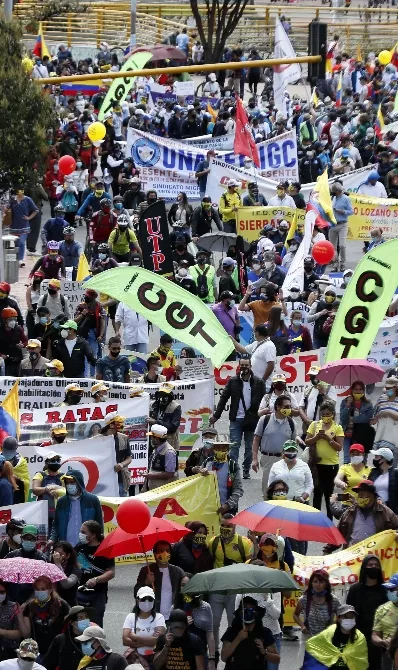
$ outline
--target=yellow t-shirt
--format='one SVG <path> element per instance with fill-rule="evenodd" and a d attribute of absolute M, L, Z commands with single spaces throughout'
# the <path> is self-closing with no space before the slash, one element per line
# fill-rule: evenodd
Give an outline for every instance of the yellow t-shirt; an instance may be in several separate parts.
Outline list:
<path fill-rule="evenodd" d="M 348 486 L 343 492 L 356 496 L 357 495 L 355 491 L 353 491 L 353 487 L 357 486 L 362 480 L 367 480 L 370 472 L 371 468 L 368 466 L 363 465 L 362 469 L 357 472 L 351 464 L 345 464 L 339 468 L 338 477 L 346 482 Z M 352 505 L 348 500 L 345 504 Z"/>
<path fill-rule="evenodd" d="M 388 602 L 376 608 L 374 619 L 373 630 L 381 634 L 383 639 L 392 637 L 396 631 L 398 624 L 398 607 L 392 602 Z"/>
<path fill-rule="evenodd" d="M 235 534 L 231 542 L 224 544 L 225 553 L 225 557 L 237 563 L 242 563 L 252 558 L 253 545 L 250 539 L 244 536 L 240 536 L 245 556 L 245 561 L 242 561 L 242 558 L 238 543 L 238 533 Z M 224 552 L 222 546 L 221 540 L 219 537 L 215 553 L 214 564 L 214 568 L 224 567 Z M 207 545 L 212 554 L 212 547 L 216 537 L 216 535 L 207 541 Z"/>
<path fill-rule="evenodd" d="M 317 456 L 321 459 L 318 464 L 325 465 L 339 465 L 339 453 L 324 439 L 320 438 L 316 443 L 316 448 Z M 330 436 L 337 437 L 343 437 L 344 433 L 343 428 L 339 425 L 333 422 L 325 432 Z M 323 423 L 322 421 L 311 422 L 306 435 L 315 436 L 322 427 Z"/>

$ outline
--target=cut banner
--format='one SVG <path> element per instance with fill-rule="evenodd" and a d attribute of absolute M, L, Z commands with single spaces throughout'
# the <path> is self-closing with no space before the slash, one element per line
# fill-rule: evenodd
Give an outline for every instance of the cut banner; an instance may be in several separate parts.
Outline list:
<path fill-rule="evenodd" d="M 142 268 L 132 267 L 123 267 L 106 271 L 86 282 L 87 287 L 106 292 L 112 297 L 121 301 L 156 325 L 177 340 L 200 351 L 205 357 L 210 358 L 215 366 L 220 365 L 231 354 L 234 349 L 233 343 L 219 321 L 200 298 L 162 277 Z"/>
<path fill-rule="evenodd" d="M 204 160 L 208 149 L 201 146 L 181 143 L 171 139 L 158 137 L 130 127 L 127 134 L 126 155 L 133 157 L 136 166 L 140 168 L 140 177 L 144 190 L 155 189 L 159 196 L 167 200 L 175 199 L 180 191 L 186 191 L 189 199 L 199 199 L 199 192 L 195 172 L 200 161 Z M 260 169 L 248 174 L 249 181 L 254 181 L 256 175 L 262 174 L 275 179 L 298 179 L 297 139 L 294 131 L 289 131 L 282 135 L 265 141 L 257 145 L 260 159 Z M 243 165 L 243 157 L 237 155 L 233 152 L 222 153 L 222 161 L 240 170 L 239 166 Z"/>
<path fill-rule="evenodd" d="M 356 359 L 367 358 L 379 328 L 393 296 L 398 282 L 398 270 L 394 261 L 398 253 L 398 240 L 390 240 L 366 253 L 356 268 L 353 276 L 344 294 L 333 325 L 328 344 L 325 362 L 331 362 L 346 358 Z"/>
<path fill-rule="evenodd" d="M 173 482 L 148 492 L 140 494 L 135 497 L 147 503 L 153 517 L 165 517 L 182 525 L 189 521 L 200 520 L 208 527 L 209 537 L 219 532 L 219 517 L 217 513 L 220 503 L 217 480 L 214 474 L 210 472 L 209 476 L 196 475 Z M 99 496 L 103 513 L 106 534 L 117 527 L 116 512 L 119 505 L 123 502 L 124 498 L 108 498 Z M 117 562 L 127 563 L 136 562 L 144 562 L 144 556 L 138 553 L 137 555 L 120 557 Z"/>

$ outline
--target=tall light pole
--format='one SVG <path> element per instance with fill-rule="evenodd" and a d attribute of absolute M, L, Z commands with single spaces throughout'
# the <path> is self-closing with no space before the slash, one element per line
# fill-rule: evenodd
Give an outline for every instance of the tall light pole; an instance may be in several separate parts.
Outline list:
<path fill-rule="evenodd" d="M 131 0 L 131 19 L 130 26 L 131 24 L 130 31 L 130 51 L 134 49 L 136 46 L 136 33 L 137 11 L 137 0 Z"/>
<path fill-rule="evenodd" d="M 10 21 L 12 20 L 13 10 L 13 0 L 4 0 L 4 17 L 6 21 Z"/>

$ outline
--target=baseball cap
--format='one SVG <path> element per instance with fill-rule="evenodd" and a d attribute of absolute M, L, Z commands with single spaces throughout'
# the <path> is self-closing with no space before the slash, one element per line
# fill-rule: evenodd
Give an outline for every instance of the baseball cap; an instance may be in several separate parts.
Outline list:
<path fill-rule="evenodd" d="M 321 368 L 319 366 L 313 365 L 312 365 L 309 370 L 308 374 L 311 376 L 312 375 L 318 375 L 319 372 Z"/>
<path fill-rule="evenodd" d="M 363 491 L 376 495 L 376 488 L 373 482 L 369 480 L 362 480 L 357 486 L 353 487 L 352 486 L 352 490 L 357 491 Z"/>
<path fill-rule="evenodd" d="M 383 457 L 382 458 L 389 462 L 393 461 L 394 457 L 393 452 L 390 448 L 386 447 L 380 447 L 382 448 L 371 450 L 369 452 L 375 456 Z"/>
<path fill-rule="evenodd" d="M 109 413 L 105 415 L 104 419 L 105 425 L 108 425 L 114 422 L 119 423 L 124 423 L 126 419 L 122 416 L 116 411 Z"/>
<path fill-rule="evenodd" d="M 47 363 L 46 362 L 46 367 L 50 368 L 54 368 L 58 370 L 59 372 L 63 372 L 64 371 L 64 367 L 63 363 L 59 360 L 57 359 L 53 359 L 53 360 Z"/>
<path fill-rule="evenodd" d="M 208 426 L 204 426 L 201 430 L 202 434 L 212 435 L 216 437 L 218 435 L 218 431 L 214 427 Z"/>
<path fill-rule="evenodd" d="M 276 373 L 278 374 L 273 375 L 272 379 L 272 383 L 274 383 L 281 382 L 286 383 L 286 379 L 285 375 L 281 373 Z"/>
<path fill-rule="evenodd" d="M 137 397 L 143 395 L 145 389 L 137 385 L 134 385 L 130 387 L 130 398 L 131 398 Z"/>
<path fill-rule="evenodd" d="M 228 266 L 231 267 L 235 265 L 235 261 L 230 257 L 225 257 L 222 262 L 223 267 L 224 266 Z"/>
<path fill-rule="evenodd" d="M 21 535 L 28 535 L 26 534 L 37 535 L 38 533 L 38 529 L 36 525 L 30 524 L 29 525 L 25 525 L 23 528 Z"/>
<path fill-rule="evenodd" d="M 56 279 L 51 279 L 48 285 L 54 288 L 60 288 L 61 284 L 60 280 Z"/>
<path fill-rule="evenodd" d="M 29 339 L 27 344 L 27 348 L 34 348 L 41 347 L 41 344 L 40 340 L 36 339 Z"/>
<path fill-rule="evenodd" d="M 348 149 L 343 149 L 341 155 L 344 157 L 349 157 L 350 153 Z"/>
<path fill-rule="evenodd" d="M 62 325 L 63 329 L 72 329 L 77 330 L 78 326 L 76 322 L 73 320 L 68 320 L 63 324 Z"/>
<path fill-rule="evenodd" d="M 238 186 L 240 185 L 240 182 L 236 181 L 238 180 L 230 179 L 227 183 L 227 187 Z"/>
<path fill-rule="evenodd" d="M 358 451 L 362 453 L 366 452 L 365 451 L 364 446 L 361 444 L 357 443 L 353 443 L 350 447 L 349 451 Z"/>
<path fill-rule="evenodd" d="M 67 433 L 67 429 L 65 423 L 59 422 L 61 423 L 54 424 L 52 427 L 51 432 L 52 432 L 57 435 L 61 434 L 65 434 Z"/>
<path fill-rule="evenodd" d="M 166 437 L 167 433 L 167 429 L 163 426 L 157 424 L 153 424 L 151 428 L 151 431 L 147 432 L 147 435 L 158 437 Z"/>
<path fill-rule="evenodd" d="M 385 385 L 387 387 L 393 387 L 398 385 L 398 378 L 394 376 L 393 376 L 386 378 Z"/>
<path fill-rule="evenodd" d="M 388 589 L 394 589 L 398 587 L 398 572 L 391 576 L 391 577 L 388 582 L 383 583 L 383 586 Z"/>
<path fill-rule="evenodd" d="M 22 640 L 18 648 L 18 653 L 21 658 L 33 659 L 34 661 L 38 657 L 39 653 L 38 643 L 34 640 L 30 638 L 25 638 L 27 639 Z"/>
<path fill-rule="evenodd" d="M 142 587 L 138 590 L 136 595 L 137 599 L 142 599 L 145 597 L 150 597 L 154 599 L 155 599 L 155 594 L 152 588 L 148 586 L 143 586 L 145 587 Z"/>
<path fill-rule="evenodd" d="M 99 392 L 101 391 L 105 391 L 109 390 L 109 388 L 105 383 L 101 381 L 93 385 L 91 388 L 90 394 L 93 396 Z"/>
<path fill-rule="evenodd" d="M 98 626 L 94 625 L 90 626 L 84 630 L 83 634 L 74 639 L 80 642 L 85 642 L 94 639 L 99 641 L 103 649 L 108 653 L 112 651 L 109 645 L 106 641 L 106 638 L 104 630 Z"/>
<path fill-rule="evenodd" d="M 357 613 L 354 607 L 350 605 L 346 604 L 343 604 L 339 606 L 336 613 L 337 613 L 337 616 L 343 616 L 344 614 L 351 613 L 351 612 L 356 614 L 357 616 Z"/>
<path fill-rule="evenodd" d="M 173 387 L 172 385 L 167 383 L 164 383 L 159 387 L 158 392 L 161 393 L 170 393 L 173 391 Z"/>
<path fill-rule="evenodd" d="M 46 450 L 46 453 L 45 462 L 55 460 L 62 460 L 62 459 L 61 455 L 54 451 L 50 450 L 47 452 Z"/>
<path fill-rule="evenodd" d="M 298 452 L 298 446 L 294 440 L 288 440 L 283 444 L 282 451 L 294 449 Z"/>
<path fill-rule="evenodd" d="M 74 382 L 70 384 L 68 384 L 65 388 L 65 393 L 67 393 L 73 391 L 79 392 L 83 393 L 83 389 L 76 383 Z"/>

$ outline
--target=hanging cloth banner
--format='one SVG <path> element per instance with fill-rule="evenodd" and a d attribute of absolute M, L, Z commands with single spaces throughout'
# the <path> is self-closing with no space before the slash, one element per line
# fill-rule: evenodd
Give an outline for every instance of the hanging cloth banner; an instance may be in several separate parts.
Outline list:
<path fill-rule="evenodd" d="M 139 236 L 143 257 L 143 264 L 146 269 L 163 276 L 170 278 L 174 278 L 172 255 L 165 202 L 159 200 L 146 208 L 140 218 L 139 225 Z"/>

